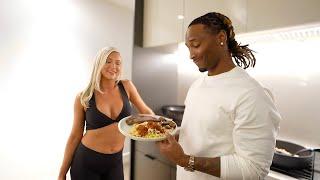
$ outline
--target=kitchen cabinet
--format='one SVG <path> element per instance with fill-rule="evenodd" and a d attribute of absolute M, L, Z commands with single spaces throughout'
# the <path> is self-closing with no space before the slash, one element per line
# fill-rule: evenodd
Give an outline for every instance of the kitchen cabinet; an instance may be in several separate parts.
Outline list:
<path fill-rule="evenodd" d="M 182 42 L 183 20 L 184 19 L 178 18 L 179 15 L 183 15 L 183 0 L 145 0 L 144 3 L 143 28 L 143 47 L 151 47 L 165 45 L 175 43 Z"/>
<path fill-rule="evenodd" d="M 135 167 L 135 180 L 143 180 L 143 179 L 161 180 L 170 179 L 171 175 L 171 171 L 170 166 L 168 166 L 156 159 L 153 159 L 154 157 L 148 155 L 138 151 L 136 151 L 136 157 L 135 162 L 136 160 Z"/>
<path fill-rule="evenodd" d="M 281 28 L 291 26 L 295 26 L 310 23 L 320 22 L 320 0 L 258 0 L 247 0 L 247 32 L 266 30 L 277 28 Z"/>
<path fill-rule="evenodd" d="M 184 11 L 185 18 L 184 23 L 184 31 L 185 31 L 190 22 L 195 18 L 200 16 L 208 12 L 216 11 L 226 15 L 232 20 L 236 34 L 257 31 L 301 25 L 309 23 L 320 23 L 320 0 L 256 0 L 196 0 L 198 1 L 190 0 L 185 0 Z"/>
<path fill-rule="evenodd" d="M 170 170 L 171 177 L 170 180 L 176 180 L 176 168 L 171 167 Z"/>
<path fill-rule="evenodd" d="M 176 166 L 170 162 L 163 156 L 160 153 L 157 147 L 154 142 L 145 142 L 135 141 L 132 143 L 135 143 L 134 156 L 133 162 L 134 166 L 134 180 L 152 179 L 153 180 L 175 180 L 176 178 Z"/>
<path fill-rule="evenodd" d="M 246 3 L 247 0 L 196 0 L 198 1 L 190 0 L 185 0 L 184 15 L 185 15 L 184 26 L 184 32 L 186 32 L 188 26 L 192 20 L 196 18 L 209 12 L 219 12 L 229 17 L 232 21 L 236 34 L 246 32 L 247 9 L 246 8 L 247 4 Z"/>
<path fill-rule="evenodd" d="M 320 23 L 320 0 L 235 0 L 153 0 L 144 0 L 143 47 L 150 47 L 159 46 L 183 42 L 186 30 L 191 21 L 196 18 L 209 12 L 220 12 L 229 17 L 232 21 L 234 28 L 236 34 L 246 33 L 250 32 L 301 25 L 309 23 Z M 179 15 L 183 15 L 183 19 L 178 18 Z"/>
<path fill-rule="evenodd" d="M 150 47 L 159 46 L 183 42 L 185 34 L 187 27 L 191 21 L 195 18 L 200 16 L 208 12 L 217 11 L 225 14 L 233 20 L 234 25 L 236 33 L 245 32 L 246 28 L 246 0 L 196 0 L 198 1 L 192 0 L 145 0 L 144 3 L 143 28 L 143 47 Z M 179 15 L 183 15 L 183 18 L 178 18 Z"/>

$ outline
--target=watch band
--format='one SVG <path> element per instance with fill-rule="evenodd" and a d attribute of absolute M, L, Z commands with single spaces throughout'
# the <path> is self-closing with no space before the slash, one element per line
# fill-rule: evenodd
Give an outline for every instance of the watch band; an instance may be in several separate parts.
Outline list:
<path fill-rule="evenodd" d="M 188 165 L 185 167 L 183 168 L 187 171 L 189 171 L 193 172 L 195 170 L 194 166 L 195 162 L 194 158 L 195 160 L 195 157 L 191 155 L 189 157 Z"/>

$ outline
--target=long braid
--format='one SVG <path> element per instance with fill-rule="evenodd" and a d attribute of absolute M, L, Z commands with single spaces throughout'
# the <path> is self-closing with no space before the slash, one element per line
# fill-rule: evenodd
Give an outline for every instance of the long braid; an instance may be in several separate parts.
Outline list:
<path fill-rule="evenodd" d="M 249 47 L 248 49 L 248 45 L 240 45 L 235 39 L 235 35 L 231 20 L 229 18 L 222 14 L 215 12 L 211 12 L 197 18 L 192 21 L 189 25 L 189 27 L 192 25 L 197 24 L 201 24 L 206 25 L 208 29 L 210 32 L 215 34 L 223 30 L 226 32 L 227 36 L 227 42 L 228 48 L 237 65 L 245 69 L 249 67 L 249 66 L 254 67 L 256 62 L 255 56 L 253 54 L 254 50 L 253 52 Z"/>

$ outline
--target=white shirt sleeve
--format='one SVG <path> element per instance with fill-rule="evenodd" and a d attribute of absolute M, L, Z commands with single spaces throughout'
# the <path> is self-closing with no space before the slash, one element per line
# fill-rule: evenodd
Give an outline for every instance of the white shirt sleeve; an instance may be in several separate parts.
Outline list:
<path fill-rule="evenodd" d="M 235 179 L 263 179 L 268 173 L 272 161 L 276 138 L 279 128 L 279 124 L 281 117 L 271 99 L 261 88 L 255 88 L 250 90 L 241 97 L 237 103 L 235 113 L 233 135 L 233 142 L 236 153 L 227 155 L 221 157 L 221 178 L 230 180 Z"/>

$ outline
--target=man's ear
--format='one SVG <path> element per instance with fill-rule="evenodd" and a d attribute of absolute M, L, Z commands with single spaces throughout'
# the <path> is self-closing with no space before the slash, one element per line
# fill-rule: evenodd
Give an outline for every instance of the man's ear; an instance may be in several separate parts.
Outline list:
<path fill-rule="evenodd" d="M 227 37 L 226 31 L 222 30 L 217 34 L 218 45 L 219 43 L 219 46 L 222 41 L 224 45 L 225 43 L 226 45 Z"/>

